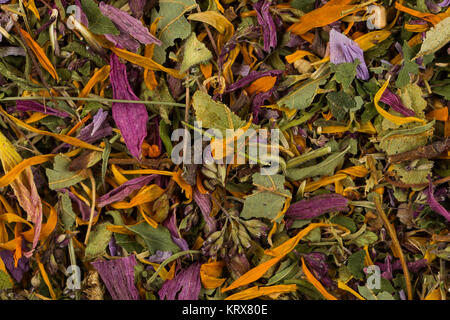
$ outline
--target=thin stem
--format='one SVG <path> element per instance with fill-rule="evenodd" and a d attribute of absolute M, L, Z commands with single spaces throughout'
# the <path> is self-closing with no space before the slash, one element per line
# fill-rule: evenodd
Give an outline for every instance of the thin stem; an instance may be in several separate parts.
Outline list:
<path fill-rule="evenodd" d="M 91 208 L 89 221 L 88 228 L 86 235 L 84 244 L 87 245 L 88 243 L 90 233 L 92 226 L 93 218 L 95 210 L 96 192 L 96 184 L 91 170 L 89 170 L 89 176 L 91 183 L 92 190 L 91 197 Z"/>
<path fill-rule="evenodd" d="M 50 97 L 54 100 L 73 101 L 90 101 L 110 103 L 128 103 L 156 105 L 169 105 L 174 106 L 185 107 L 185 104 L 172 102 L 158 101 L 149 101 L 131 100 L 113 99 L 103 98 L 73 97 Z M 9 97 L 0 99 L 0 102 L 15 101 L 40 100 L 45 100 L 45 97 L 33 96 L 29 96 L 27 97 Z"/>
<path fill-rule="evenodd" d="M 398 239 L 395 230 L 391 224 L 382 207 L 382 205 L 379 194 L 374 197 L 376 209 L 378 213 L 382 219 L 385 226 L 392 240 L 392 244 L 396 251 L 399 257 L 402 267 L 404 273 L 408 296 L 408 300 L 412 300 L 412 289 L 410 277 L 406 261 Z"/>
<path fill-rule="evenodd" d="M 329 147 L 323 147 L 312 151 L 303 155 L 296 157 L 292 159 L 287 162 L 287 168 L 297 167 L 298 166 L 303 163 L 322 156 L 329 154 L 331 151 L 331 147 L 327 146 Z"/>
<path fill-rule="evenodd" d="M 189 254 L 198 254 L 201 252 L 198 250 L 186 250 L 188 251 L 183 251 L 175 254 L 163 261 L 160 265 L 156 270 L 155 273 L 151 276 L 147 282 L 148 285 L 152 283 L 157 277 L 161 271 L 166 265 L 182 256 Z"/>

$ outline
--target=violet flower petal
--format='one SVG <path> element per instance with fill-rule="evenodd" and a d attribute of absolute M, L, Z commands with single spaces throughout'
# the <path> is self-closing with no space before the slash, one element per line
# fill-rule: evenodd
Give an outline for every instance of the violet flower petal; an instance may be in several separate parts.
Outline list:
<path fill-rule="evenodd" d="M 112 203 L 122 200 L 132 193 L 133 191 L 138 190 L 148 184 L 158 176 L 156 175 L 148 175 L 146 176 L 142 176 L 128 181 L 124 183 L 118 187 L 101 196 L 98 200 L 97 206 L 100 208 Z"/>
<path fill-rule="evenodd" d="M 348 201 L 346 198 L 339 194 L 322 194 L 324 195 L 319 195 L 307 200 L 302 200 L 291 205 L 287 211 L 285 215 L 298 219 L 309 219 L 314 218 L 328 212 L 337 211 L 347 211 L 348 209 L 347 205 Z"/>
<path fill-rule="evenodd" d="M 198 300 L 199 293 L 201 288 L 200 275 L 200 263 L 194 263 L 184 270 L 180 272 L 171 280 L 166 280 L 162 286 L 158 293 L 161 300 Z"/>
<path fill-rule="evenodd" d="M 216 222 L 214 218 L 210 216 L 211 211 L 212 207 L 211 203 L 210 196 L 209 194 L 204 194 L 199 191 L 197 187 L 195 187 L 193 193 L 193 198 L 199 207 L 203 217 L 206 222 L 207 226 L 208 234 L 216 231 L 217 229 Z"/>
<path fill-rule="evenodd" d="M 328 266 L 326 263 L 326 254 L 319 252 L 312 252 L 303 256 L 310 267 L 312 271 L 318 280 L 322 282 L 325 286 L 330 287 L 336 286 L 335 284 L 331 279 L 328 274 Z"/>
<path fill-rule="evenodd" d="M 120 35 L 107 35 L 107 38 L 114 43 L 131 50 L 136 51 L 139 46 L 139 43 L 146 44 L 154 43 L 158 45 L 162 45 L 162 42 L 150 33 L 147 28 L 145 28 L 139 20 L 133 17 L 126 12 L 104 3 L 105 2 L 100 2 L 99 7 L 100 11 L 114 23 L 120 32 Z"/>
<path fill-rule="evenodd" d="M 63 111 L 57 110 L 53 108 L 45 106 L 37 102 L 33 101 L 17 101 L 16 104 L 16 108 L 18 111 L 25 112 L 29 111 L 42 113 L 44 114 L 65 118 L 70 116 L 68 113 Z"/>
<path fill-rule="evenodd" d="M 90 212 L 91 208 L 84 202 L 71 192 L 69 191 L 67 191 L 68 194 L 71 200 L 74 201 L 77 205 L 81 214 L 83 222 L 84 221 L 89 221 L 90 217 Z M 94 211 L 94 217 L 96 217 L 98 213 L 97 211 Z"/>
<path fill-rule="evenodd" d="M 433 194 L 433 192 L 434 188 L 430 177 L 428 177 L 429 181 L 429 186 L 425 192 L 427 196 L 427 202 L 431 209 L 435 212 L 443 216 L 446 220 L 450 222 L 450 212 L 447 211 L 435 198 Z"/>
<path fill-rule="evenodd" d="M 81 129 L 80 133 L 78 137 L 79 139 L 89 143 L 92 143 L 112 134 L 112 129 L 106 121 L 107 120 L 108 112 L 101 109 L 99 109 L 96 114 L 95 114 L 91 123 L 82 129 Z"/>
<path fill-rule="evenodd" d="M 405 107 L 398 96 L 390 91 L 389 89 L 386 89 L 383 93 L 380 99 L 380 101 L 388 105 L 395 111 L 400 113 L 405 116 L 410 117 L 415 116 L 415 112 L 412 110 Z"/>
<path fill-rule="evenodd" d="M 142 154 L 142 144 L 147 134 L 148 113 L 144 104 L 126 103 L 119 103 L 117 102 L 112 104 L 112 112 L 113 118 L 121 133 L 128 149 L 135 158 L 140 159 Z M 110 72 L 110 81 L 112 86 L 114 99 L 133 100 L 139 101 L 139 99 L 133 92 L 127 79 L 126 66 L 120 62 L 118 57 L 114 54 L 112 54 L 110 60 L 111 69 Z"/>
<path fill-rule="evenodd" d="M 253 82 L 254 81 L 262 77 L 269 76 L 279 76 L 284 72 L 281 70 L 268 70 L 270 71 L 259 72 L 255 71 L 251 72 L 247 76 L 232 84 L 228 86 L 225 92 L 226 93 L 228 93 L 236 90 L 246 86 Z"/>
<path fill-rule="evenodd" d="M 269 10 L 271 5 L 272 1 L 263 0 L 259 0 L 258 2 L 254 4 L 254 8 L 256 12 L 258 24 L 262 27 L 264 43 L 264 51 L 268 52 L 273 49 L 277 46 L 277 32 L 275 24 Z"/>
<path fill-rule="evenodd" d="M 160 264 L 171 256 L 172 256 L 172 252 L 170 251 L 163 251 L 157 250 L 155 254 L 147 258 L 147 261 Z"/>
<path fill-rule="evenodd" d="M 98 260 L 92 263 L 93 266 L 98 272 L 113 300 L 139 300 L 139 294 L 134 282 L 134 268 L 137 263 L 134 255 L 130 255 L 130 256 L 107 261 Z"/>
<path fill-rule="evenodd" d="M 163 222 L 163 226 L 164 226 L 168 229 L 171 234 L 171 237 L 174 243 L 184 251 L 189 250 L 189 247 L 187 242 L 180 236 L 176 223 L 176 216 L 175 211 L 176 213 L 176 207 L 170 216 L 170 217 Z"/>
<path fill-rule="evenodd" d="M 0 250 L 0 257 L 3 262 L 4 263 L 6 268 L 14 279 L 18 282 L 21 282 L 24 273 L 28 272 L 30 270 L 29 265 L 29 259 L 24 256 L 23 256 L 19 259 L 17 267 L 15 267 L 14 255 L 12 251 L 6 250 Z"/>
<path fill-rule="evenodd" d="M 143 15 L 144 8 L 146 4 L 147 0 L 130 0 L 128 3 L 132 13 L 132 16 L 137 19 L 141 19 Z"/>
<path fill-rule="evenodd" d="M 330 32 L 330 61 L 334 64 L 353 62 L 357 59 L 361 62 L 357 67 L 357 73 L 356 77 L 361 80 L 369 80 L 369 74 L 364 58 L 363 51 L 358 44 L 344 35 L 332 29 Z"/>

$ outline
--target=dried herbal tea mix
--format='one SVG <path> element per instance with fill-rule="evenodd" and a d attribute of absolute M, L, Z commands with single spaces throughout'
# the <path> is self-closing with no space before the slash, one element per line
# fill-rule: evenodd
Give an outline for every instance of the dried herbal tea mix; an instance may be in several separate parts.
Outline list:
<path fill-rule="evenodd" d="M 450 295 L 450 201 L 450 121 L 449 117 L 450 77 L 450 0 L 159 0 L 104 1 L 90 0 L 0 0 L 0 300 L 12 300 L 447 300 Z"/>

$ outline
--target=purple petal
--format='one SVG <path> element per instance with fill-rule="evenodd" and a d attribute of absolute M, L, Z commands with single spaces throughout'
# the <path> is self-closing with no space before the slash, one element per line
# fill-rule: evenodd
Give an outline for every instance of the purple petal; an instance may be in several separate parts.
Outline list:
<path fill-rule="evenodd" d="M 444 0 L 441 2 L 437 4 L 441 7 L 446 7 L 450 6 L 450 0 Z"/>
<path fill-rule="evenodd" d="M 69 191 L 67 191 L 65 192 L 69 195 L 70 199 L 76 203 L 81 214 L 83 222 L 84 221 L 89 221 L 90 217 L 90 212 L 91 208 L 84 202 L 76 196 L 76 195 Z M 96 211 L 94 211 L 94 217 L 97 216 L 98 212 Z"/>
<path fill-rule="evenodd" d="M 161 300 L 197 300 L 201 289 L 200 274 L 200 263 L 191 264 L 187 269 L 180 272 L 171 280 L 166 280 L 162 286 L 158 293 Z"/>
<path fill-rule="evenodd" d="M 130 255 L 130 256 L 107 261 L 98 260 L 92 263 L 93 267 L 96 269 L 107 288 L 113 300 L 139 300 L 139 294 L 134 282 L 134 268 L 137 263 L 134 255 Z"/>
<path fill-rule="evenodd" d="M 106 121 L 109 112 L 99 109 L 96 114 L 93 118 L 92 122 L 81 130 L 78 137 L 79 139 L 89 143 L 92 143 L 112 134 L 112 129 Z"/>
<path fill-rule="evenodd" d="M 106 194 L 98 198 L 97 206 L 100 208 L 112 203 L 123 200 L 125 198 L 130 195 L 133 191 L 138 190 L 148 184 L 158 176 L 156 175 L 148 175 L 146 176 L 142 176 L 128 181 L 124 183 L 118 187 L 110 191 Z"/>
<path fill-rule="evenodd" d="M 369 80 L 369 74 L 364 58 L 363 51 L 358 44 L 341 33 L 331 29 L 330 34 L 330 61 L 334 64 L 346 63 L 353 62 L 357 59 L 361 62 L 357 67 L 357 78 L 361 80 Z"/>
<path fill-rule="evenodd" d="M 259 122 L 259 114 L 261 110 L 261 106 L 263 106 L 265 102 L 265 101 L 271 97 L 275 91 L 275 87 L 272 87 L 271 89 L 265 92 L 261 92 L 255 95 L 252 102 L 253 122 L 253 123 L 258 124 Z"/>
<path fill-rule="evenodd" d="M 42 113 L 44 114 L 51 115 L 63 118 L 69 117 L 70 115 L 66 112 L 54 109 L 55 108 L 48 107 L 34 101 L 17 101 L 16 104 L 16 109 L 19 111 L 25 112 L 29 111 Z"/>
<path fill-rule="evenodd" d="M 112 41 L 117 46 L 118 44 L 130 50 L 135 51 L 139 48 L 139 43 L 146 44 L 154 43 L 158 45 L 162 45 L 161 41 L 151 34 L 146 27 L 144 27 L 140 21 L 130 15 L 126 12 L 101 2 L 99 6 L 101 12 L 113 22 L 120 31 L 120 35 L 107 35 L 108 40 Z"/>
<path fill-rule="evenodd" d="M 80 0 L 75 0 L 75 5 L 78 6 L 80 14 L 81 23 L 87 27 L 89 27 L 89 25 L 88 20 L 86 15 L 82 9 L 81 3 Z"/>
<path fill-rule="evenodd" d="M 443 216 L 446 220 L 450 222 L 450 212 L 447 211 L 435 198 L 433 194 L 433 192 L 434 188 L 430 177 L 428 177 L 429 181 L 429 186 L 425 192 L 427 196 L 427 202 L 431 209 L 435 212 Z"/>
<path fill-rule="evenodd" d="M 337 211 L 347 211 L 348 209 L 347 205 L 348 201 L 346 198 L 339 194 L 322 194 L 324 195 L 319 195 L 307 200 L 302 200 L 291 205 L 287 211 L 286 216 L 293 217 L 297 219 L 309 219 L 314 218 L 328 212 Z"/>
<path fill-rule="evenodd" d="M 269 10 L 271 5 L 272 1 L 263 0 L 259 0 L 258 2 L 254 4 L 254 8 L 256 12 L 257 16 L 257 20 L 263 31 L 264 47 L 264 51 L 268 52 L 273 49 L 277 46 L 277 32 L 276 27 Z"/>
<path fill-rule="evenodd" d="M 334 282 L 330 278 L 328 275 L 328 266 L 326 262 L 326 254 L 319 252 L 312 252 L 303 256 L 310 267 L 316 278 L 323 283 L 328 287 L 334 286 Z"/>
<path fill-rule="evenodd" d="M 28 272 L 30 268 L 29 267 L 29 259 L 24 256 L 23 256 L 19 259 L 17 267 L 15 267 L 15 265 L 14 256 L 12 252 L 8 250 L 0 250 L 0 257 L 5 265 L 5 266 L 11 275 L 17 282 L 21 282 L 24 273 Z"/>
<path fill-rule="evenodd" d="M 189 250 L 189 247 L 187 242 L 183 239 L 179 233 L 176 223 L 176 207 L 170 217 L 163 222 L 163 226 L 164 226 L 170 231 L 173 242 L 184 251 Z"/>
<path fill-rule="evenodd" d="M 137 159 L 141 159 L 143 141 L 147 134 L 147 128 L 148 114 L 144 104 L 126 103 L 116 103 L 118 102 L 112 104 L 112 112 L 113 118 L 123 137 L 126 145 L 131 154 Z M 111 69 L 110 72 L 110 81 L 112 86 L 114 99 L 133 100 L 139 101 L 139 98 L 134 94 L 127 79 L 126 66 L 120 62 L 118 57 L 114 54 L 112 54 L 110 60 Z"/>
<path fill-rule="evenodd" d="M 155 254 L 147 258 L 147 261 L 160 264 L 171 256 L 172 256 L 172 252 L 170 251 L 163 251 L 157 250 Z"/>
<path fill-rule="evenodd" d="M 217 229 L 216 222 L 214 218 L 210 216 L 211 211 L 212 207 L 211 204 L 210 195 L 208 194 L 204 194 L 199 191 L 197 187 L 195 189 L 194 187 L 193 198 L 195 202 L 196 202 L 199 207 L 205 221 L 206 221 L 208 232 L 208 234 L 216 231 Z"/>
<path fill-rule="evenodd" d="M 405 107 L 402 103 L 399 97 L 388 89 L 386 89 L 381 97 L 380 101 L 390 106 L 393 110 L 402 114 L 402 115 L 412 117 L 410 116 L 415 116 L 415 112 L 412 110 Z"/>
<path fill-rule="evenodd" d="M 267 71 L 261 72 L 254 71 L 249 73 L 249 75 L 232 84 L 228 86 L 225 92 L 228 93 L 236 90 L 246 86 L 253 82 L 254 81 L 262 77 L 269 76 L 279 76 L 284 72 L 281 70 L 271 70 Z"/>
<path fill-rule="evenodd" d="M 128 3 L 130 8 L 132 12 L 132 16 L 136 18 L 137 19 L 141 19 L 143 15 L 143 11 L 147 1 L 145 0 L 130 0 Z"/>

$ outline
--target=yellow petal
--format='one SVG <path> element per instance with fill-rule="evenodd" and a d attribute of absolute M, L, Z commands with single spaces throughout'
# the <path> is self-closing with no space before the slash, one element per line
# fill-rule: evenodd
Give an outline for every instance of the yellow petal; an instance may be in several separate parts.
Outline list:
<path fill-rule="evenodd" d="M 38 43 L 34 41 L 30 35 L 25 30 L 21 29 L 19 30 L 30 48 L 36 56 L 38 60 L 44 69 L 46 69 L 55 80 L 59 80 L 57 73 L 55 69 L 46 55 L 44 51 L 39 45 Z"/>
<path fill-rule="evenodd" d="M 303 257 L 301 257 L 302 265 L 302 269 L 307 279 L 327 300 L 338 300 L 338 299 L 326 291 L 326 290 L 320 282 L 313 275 L 307 268 Z"/>
<path fill-rule="evenodd" d="M 104 150 L 76 138 L 71 137 L 63 134 L 57 134 L 50 132 L 42 130 L 37 129 L 29 125 L 9 114 L 0 106 L 0 112 L 7 116 L 9 118 L 16 124 L 21 127 L 32 132 L 37 133 L 41 135 L 50 136 L 64 142 L 81 148 L 93 150 L 102 152 Z"/>
<path fill-rule="evenodd" d="M 218 12 L 214 11 L 205 11 L 201 12 L 192 14 L 188 17 L 188 20 L 200 21 L 208 24 L 214 27 L 219 33 L 224 34 L 225 41 L 228 41 L 234 33 L 234 27 L 232 23 L 224 16 Z"/>
<path fill-rule="evenodd" d="M 110 205 L 115 209 L 127 209 L 146 203 L 151 202 L 155 200 L 161 196 L 165 191 L 155 184 L 153 184 L 144 187 L 139 191 L 137 195 L 132 198 L 129 202 L 121 201 Z"/>
<path fill-rule="evenodd" d="M 349 292 L 355 296 L 359 299 L 362 300 L 367 300 L 358 293 L 348 286 L 343 282 L 342 281 L 338 281 L 338 288 L 339 288 L 348 292 Z"/>
<path fill-rule="evenodd" d="M 279 294 L 284 293 L 293 292 L 297 290 L 297 286 L 294 284 L 290 285 L 277 285 L 266 287 L 261 287 L 255 286 L 242 291 L 225 298 L 225 300 L 248 300 L 256 298 L 273 294 Z"/>
<path fill-rule="evenodd" d="M 109 76 L 110 70 L 110 65 L 105 65 L 94 73 L 94 74 L 85 86 L 81 92 L 80 91 L 79 97 L 84 97 L 88 96 L 92 89 L 97 83 L 105 81 Z M 80 104 L 82 103 L 81 101 Z"/>
<path fill-rule="evenodd" d="M 376 109 L 380 115 L 381 115 L 388 120 L 398 125 L 400 125 L 413 122 L 418 122 L 423 123 L 427 122 L 425 120 L 414 117 L 402 117 L 393 115 L 381 108 L 378 103 L 381 98 L 381 97 L 388 85 L 389 84 L 390 76 L 389 77 L 380 89 L 379 89 L 374 98 L 374 102 Z"/>

